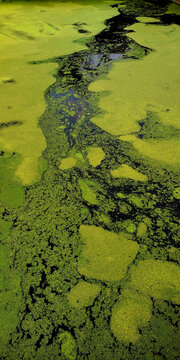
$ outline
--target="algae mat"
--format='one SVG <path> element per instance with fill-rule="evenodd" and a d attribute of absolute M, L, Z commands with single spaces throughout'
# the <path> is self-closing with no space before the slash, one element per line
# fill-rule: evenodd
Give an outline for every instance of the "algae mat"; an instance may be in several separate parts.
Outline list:
<path fill-rule="evenodd" d="M 180 37 L 180 30 L 178 25 L 174 24 L 167 26 L 159 25 L 156 19 L 136 17 L 137 23 L 126 28 L 129 37 L 134 40 L 139 44 L 152 49 L 152 53 L 143 58 L 126 61 L 115 64 L 109 74 L 107 79 L 97 81 L 90 85 L 90 91 L 110 91 L 109 95 L 102 98 L 99 104 L 101 108 L 106 113 L 92 119 L 96 124 L 105 130 L 115 135 L 119 135 L 121 140 L 131 142 L 136 149 L 145 156 L 170 164 L 175 164 L 180 162 L 180 154 L 179 137 L 173 136 L 168 136 L 168 130 L 170 131 L 172 126 L 178 132 L 180 126 L 179 121 L 180 108 L 178 98 L 180 80 L 179 75 Z M 156 133 L 151 135 L 150 139 L 141 139 L 137 136 L 140 129 L 140 123 L 147 118 L 150 114 L 154 114 L 164 126 L 164 138 L 162 139 L 160 133 L 158 138 L 158 130 L 156 127 Z"/>
<path fill-rule="evenodd" d="M 179 310 L 180 294 L 179 279 L 180 265 L 178 208 L 179 204 L 179 188 L 178 152 L 174 147 L 179 141 L 177 83 L 175 47 L 178 55 L 179 7 L 175 4 L 168 6 L 167 1 L 145 3 L 141 0 L 107 1 L 20 2 L 1 3 L 0 45 L 2 49 L 0 59 L 2 72 L 0 82 L 2 105 L 0 128 L 0 170 L 2 175 L 0 179 L 0 281 L 1 297 L 0 356 L 2 360 L 36 359 L 67 360 L 173 360 L 179 358 Z"/>
<path fill-rule="evenodd" d="M 40 60 L 47 60 L 54 57 L 72 53 L 80 50 L 86 47 L 83 41 L 78 43 L 76 40 L 86 38 L 89 34 L 92 36 L 99 32 L 104 27 L 103 22 L 107 16 L 115 14 L 114 10 L 107 9 L 107 6 L 103 4 L 86 5 L 67 2 L 67 3 L 30 2 L 26 3 L 5 4 L 0 8 L 1 20 L 0 43 L 0 70 L 1 123 L 6 125 L 1 131 L 0 145 L 3 150 L 10 152 L 18 152 L 21 156 L 21 163 L 16 171 L 16 175 L 20 178 L 23 184 L 31 184 L 38 179 L 38 160 L 46 146 L 46 142 L 41 130 L 38 126 L 38 120 L 45 109 L 44 93 L 47 87 L 55 81 L 53 75 L 55 73 L 56 65 L 52 63 L 33 65 L 29 62 Z"/>

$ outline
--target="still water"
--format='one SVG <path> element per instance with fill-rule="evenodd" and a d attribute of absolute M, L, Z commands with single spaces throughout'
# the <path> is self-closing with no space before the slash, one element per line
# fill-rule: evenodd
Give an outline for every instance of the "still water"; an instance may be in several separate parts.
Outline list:
<path fill-rule="evenodd" d="M 0 267 L 1 271 L 0 348 L 0 359 L 5 360 L 59 359 L 66 360 L 162 360 L 176 360 L 180 354 L 179 343 L 180 333 L 178 308 L 180 304 L 180 265 L 178 204 L 180 197 L 180 141 L 179 104 L 180 6 L 172 2 L 132 0 L 116 1 L 70 1 L 0 2 L 0 173 L 0 236 L 1 240 Z"/>

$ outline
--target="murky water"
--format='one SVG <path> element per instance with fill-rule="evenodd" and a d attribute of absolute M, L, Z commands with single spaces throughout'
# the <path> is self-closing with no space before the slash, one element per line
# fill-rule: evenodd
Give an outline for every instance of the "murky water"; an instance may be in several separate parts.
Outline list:
<path fill-rule="evenodd" d="M 0 95 L 1 103 L 0 126 L 0 161 L 1 177 L 0 181 L 1 241 L 1 299 L 0 356 L 2 360 L 60 359 L 68 360 L 179 359 L 179 340 L 180 268 L 178 203 L 180 198 L 179 175 L 179 139 L 180 135 L 178 91 L 179 87 L 179 5 L 166 2 L 125 1 L 50 2 L 18 2 L 0 4 Z"/>

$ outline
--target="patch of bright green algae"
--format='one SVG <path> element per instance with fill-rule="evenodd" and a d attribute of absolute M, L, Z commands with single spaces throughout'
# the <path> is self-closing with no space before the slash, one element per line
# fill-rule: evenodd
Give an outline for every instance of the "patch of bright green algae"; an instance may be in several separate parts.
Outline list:
<path fill-rule="evenodd" d="M 180 199 L 180 187 L 179 187 L 175 188 L 175 189 L 173 193 L 174 198 L 179 199 Z"/>
<path fill-rule="evenodd" d="M 111 328 L 117 339 L 129 343 L 136 343 L 140 337 L 140 333 L 139 331 L 142 327 L 147 326 L 152 316 L 152 303 L 151 299 L 171 301 L 175 304 L 180 304 L 180 285 L 179 281 L 180 275 L 180 268 L 175 264 L 170 262 L 151 259 L 140 261 L 137 265 L 133 265 L 130 270 L 130 281 L 123 290 L 118 302 L 113 308 L 111 322 Z"/>
<path fill-rule="evenodd" d="M 116 169 L 110 171 L 112 176 L 116 178 L 122 177 L 125 178 L 131 179 L 137 181 L 147 181 L 148 179 L 146 175 L 144 175 L 136 170 L 133 169 L 133 168 L 126 164 L 122 164 L 121 166 Z"/>
<path fill-rule="evenodd" d="M 76 159 L 75 159 L 72 157 L 67 157 L 62 159 L 60 164 L 59 169 L 64 170 L 70 169 L 71 168 L 75 166 L 76 164 Z"/>
<path fill-rule="evenodd" d="M 13 155 L 8 153 L 4 153 L 4 155 L 0 157 L 0 203 L 10 208 L 16 208 L 24 204 L 25 198 L 25 194 L 24 189 L 19 180 L 17 177 L 14 177 L 14 174 L 20 162 L 20 160 L 19 156 Z"/>
<path fill-rule="evenodd" d="M 126 235 L 122 233 L 118 236 L 116 233 L 105 230 L 99 227 L 93 226 L 82 225 L 80 228 L 80 235 L 84 241 L 84 245 L 79 262 L 78 271 L 82 274 L 88 277 L 108 281 L 118 281 L 122 279 L 126 272 L 129 265 L 137 255 L 139 247 L 139 245 L 131 240 L 127 239 Z"/>
<path fill-rule="evenodd" d="M 180 303 L 180 281 L 179 283 L 180 275 L 180 268 L 175 264 L 170 262 L 151 259 L 147 259 L 149 260 L 140 261 L 137 266 L 133 266 L 130 272 L 131 274 L 131 285 L 139 291 L 152 297 L 156 299 L 162 299 L 176 303 Z"/>
<path fill-rule="evenodd" d="M 105 154 L 103 150 L 99 147 L 90 147 L 88 150 L 88 155 L 87 155 L 89 162 L 91 166 L 95 167 L 101 164 L 101 163 L 105 157 Z"/>
<path fill-rule="evenodd" d="M 92 284 L 85 281 L 81 280 L 75 287 L 71 289 L 67 296 L 70 303 L 73 307 L 80 308 L 89 306 L 93 304 L 94 300 L 98 295 L 101 289 L 101 287 L 100 286 L 96 284 Z"/>
<path fill-rule="evenodd" d="M 5 3 L 1 4 L 0 57 L 0 77 L 2 80 L 0 84 L 1 114 L 1 123 L 10 123 L 14 121 L 18 121 L 22 123 L 20 126 L 8 126 L 2 128 L 0 132 L 0 147 L 3 151 L 16 152 L 21 155 L 21 162 L 16 170 L 16 174 L 21 180 L 23 184 L 32 184 L 39 179 L 38 160 L 46 146 L 46 142 L 43 134 L 41 130 L 38 126 L 38 119 L 43 113 L 46 106 L 44 98 L 44 92 L 54 81 L 53 74 L 55 73 L 56 65 L 52 63 L 41 63 L 33 65 L 29 62 L 43 60 L 57 56 L 70 54 L 86 48 L 85 41 L 79 41 L 87 38 L 88 31 L 92 37 L 104 28 L 104 19 L 115 14 L 117 10 L 110 8 L 107 4 L 99 2 L 92 5 L 81 4 L 70 2 L 56 2 L 33 2 Z M 84 23 L 84 33 L 80 33 L 74 23 Z"/>
<path fill-rule="evenodd" d="M 58 339 L 61 346 L 61 352 L 64 357 L 64 359 L 69 360 L 75 360 L 77 355 L 77 351 L 76 342 L 72 335 L 69 332 L 65 331 L 65 332 L 60 334 Z"/>
<path fill-rule="evenodd" d="M 96 196 L 96 194 L 92 189 L 84 180 L 80 179 L 78 181 L 82 192 L 82 196 L 84 200 L 93 205 L 97 205 L 98 203 Z"/>
<path fill-rule="evenodd" d="M 135 343 L 140 338 L 140 334 L 139 330 L 144 326 L 146 326 L 151 318 L 152 306 L 151 300 L 147 297 L 142 295 L 135 292 L 132 292 L 128 290 L 124 290 L 121 296 L 121 299 L 113 308 L 111 320 L 111 329 L 116 338 L 126 343 Z"/>
<path fill-rule="evenodd" d="M 167 26 L 153 24 L 137 23 L 125 29 L 132 31 L 126 35 L 141 45 L 154 50 L 152 52 L 140 59 L 130 59 L 123 61 L 114 63 L 114 64 L 106 79 L 96 81 L 90 85 L 89 89 L 94 92 L 109 91 L 108 95 L 100 98 L 99 105 L 103 113 L 92 119 L 93 122 L 104 130 L 114 135 L 119 135 L 121 140 L 130 142 L 142 154 L 154 160 L 163 162 L 169 164 L 177 164 L 180 158 L 179 139 L 172 137 L 174 136 L 163 139 L 159 138 L 157 131 L 155 138 L 149 139 L 141 139 L 136 135 L 140 130 L 140 126 L 139 121 L 146 119 L 148 113 L 153 112 L 157 113 L 161 123 L 167 126 L 172 126 L 177 129 L 180 129 L 179 120 L 179 115 L 180 107 L 178 99 L 179 77 L 179 67 L 178 60 L 180 56 L 180 46 L 178 46 L 180 30 L 178 26 L 174 24 Z"/>
<path fill-rule="evenodd" d="M 136 17 L 136 21 L 137 20 L 142 23 L 147 23 L 156 22 L 160 22 L 160 20 L 156 18 L 146 17 Z"/>
<path fill-rule="evenodd" d="M 0 317 L 1 321 L 0 332 L 0 351 L 2 354 L 4 347 L 8 342 L 10 338 L 10 334 L 15 330 L 19 322 L 19 318 L 18 313 L 21 302 L 20 276 L 12 269 L 10 269 L 11 264 L 12 266 L 10 255 L 10 251 L 7 246 L 1 244 L 0 249 L 0 305 L 1 303 L 0 310 Z"/>
<path fill-rule="evenodd" d="M 142 236 L 146 234 L 147 230 L 147 226 L 144 222 L 140 222 L 137 229 L 137 237 L 141 238 Z"/>

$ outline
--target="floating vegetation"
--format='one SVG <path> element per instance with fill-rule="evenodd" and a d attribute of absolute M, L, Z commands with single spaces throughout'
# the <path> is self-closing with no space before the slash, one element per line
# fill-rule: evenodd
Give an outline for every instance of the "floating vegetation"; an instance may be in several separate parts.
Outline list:
<path fill-rule="evenodd" d="M 1 360 L 20 359 L 105 360 L 176 359 L 179 354 L 178 308 L 179 304 L 179 266 L 180 262 L 178 204 L 179 200 L 179 183 L 178 154 L 175 148 L 179 140 L 177 85 L 177 41 L 179 30 L 178 5 L 137 0 L 99 2 L 91 0 L 75 2 L 29 3 L 0 4 L 1 16 L 0 38 L 2 74 L 0 88 L 2 102 L 0 132 L 0 166 L 1 172 L 0 211 L 1 215 L 0 226 L 1 252 L 0 258 L 1 282 L 1 332 L 0 354 Z"/>

